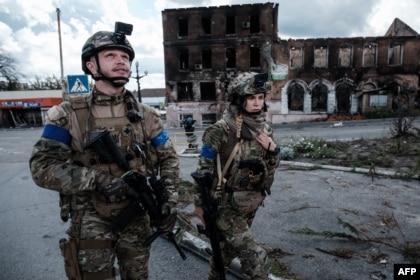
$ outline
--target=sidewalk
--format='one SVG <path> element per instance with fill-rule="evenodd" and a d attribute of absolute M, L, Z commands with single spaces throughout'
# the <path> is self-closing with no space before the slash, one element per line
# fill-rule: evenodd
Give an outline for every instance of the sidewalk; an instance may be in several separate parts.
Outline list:
<path fill-rule="evenodd" d="M 282 279 L 393 279 L 393 263 L 408 263 L 400 250 L 409 243 L 413 246 L 417 246 L 417 255 L 420 255 L 420 204 L 418 203 L 420 195 L 420 185 L 418 180 L 410 181 L 392 179 L 385 174 L 378 174 L 374 177 L 367 175 L 365 169 L 353 170 L 337 167 L 323 166 L 319 170 L 307 164 L 282 161 L 276 173 L 271 195 L 266 198 L 264 206 L 259 209 L 252 228 L 255 237 L 267 250 L 277 254 L 271 255 L 271 259 L 290 268 L 290 274 Z M 316 232 L 328 231 L 352 234 L 348 229 L 339 224 L 339 220 L 349 224 L 361 231 L 359 236 L 372 242 L 356 242 L 343 238 L 326 238 L 322 236 L 297 234 L 290 232 L 294 230 L 310 229 Z M 205 258 L 210 257 L 205 250 L 210 247 L 205 240 L 185 232 L 183 238 L 183 246 Z M 186 157 L 180 154 L 181 179 L 193 182 L 190 173 L 194 171 L 198 160 L 197 155 L 190 154 Z M 188 204 L 180 211 L 190 215 L 193 227 L 198 221 L 193 215 L 193 204 Z M 239 274 L 240 262 L 235 261 L 229 270 L 235 275 Z M 395 247 L 388 246 L 381 243 L 388 243 Z M 272 270 L 273 275 L 278 274 Z"/>

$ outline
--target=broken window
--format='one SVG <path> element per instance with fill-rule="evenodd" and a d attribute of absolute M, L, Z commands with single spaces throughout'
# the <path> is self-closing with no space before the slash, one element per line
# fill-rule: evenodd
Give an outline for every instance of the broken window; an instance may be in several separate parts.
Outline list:
<path fill-rule="evenodd" d="M 202 50 L 202 68 L 204 69 L 208 69 L 212 68 L 212 53 L 211 49 L 204 49 L 206 50 Z"/>
<path fill-rule="evenodd" d="M 391 66 L 402 65 L 402 45 L 399 43 L 395 43 L 391 45 L 388 51 L 388 55 L 389 59 L 388 60 L 388 64 Z"/>
<path fill-rule="evenodd" d="M 250 67 L 256 68 L 254 67 L 260 67 L 260 47 L 250 47 Z"/>
<path fill-rule="evenodd" d="M 292 47 L 290 51 L 290 64 L 291 68 L 302 68 L 303 66 L 303 49 L 301 48 L 296 48 Z"/>
<path fill-rule="evenodd" d="M 182 70 L 187 70 L 189 67 L 189 54 L 188 50 L 180 50 L 179 53 L 179 69 Z"/>
<path fill-rule="evenodd" d="M 178 102 L 187 101 L 192 101 L 193 99 L 192 83 L 190 82 L 182 82 L 178 83 Z"/>
<path fill-rule="evenodd" d="M 202 27 L 202 29 L 205 35 L 211 35 L 211 17 L 202 17 L 201 21 Z"/>
<path fill-rule="evenodd" d="M 303 111 L 304 105 L 304 88 L 299 84 L 294 81 L 289 85 L 287 95 L 288 93 L 288 106 L 289 110 L 298 111 Z"/>
<path fill-rule="evenodd" d="M 369 102 L 369 106 L 372 107 L 386 107 L 387 105 L 387 95 L 370 95 Z"/>
<path fill-rule="evenodd" d="M 188 36 L 188 20 L 185 18 L 179 18 L 178 23 L 179 33 L 179 37 L 184 37 Z"/>
<path fill-rule="evenodd" d="M 319 47 L 315 47 L 314 50 L 314 67 L 317 68 L 327 68 L 328 66 L 328 50 L 325 46 L 321 46 Z"/>
<path fill-rule="evenodd" d="M 226 68 L 236 68 L 236 49 L 234 48 L 226 48 Z"/>
<path fill-rule="evenodd" d="M 377 45 L 373 43 L 369 43 L 364 46 L 363 53 L 363 66 L 366 67 L 376 67 L 377 51 Z"/>
<path fill-rule="evenodd" d="M 200 85 L 201 99 L 199 100 L 204 101 L 215 101 L 216 99 L 216 92 L 215 83 L 213 82 L 201 82 Z"/>
<path fill-rule="evenodd" d="M 202 125 L 210 125 L 216 123 L 217 120 L 216 115 L 217 114 L 202 114 Z"/>
<path fill-rule="evenodd" d="M 260 31 L 260 19 L 259 15 L 251 15 L 250 18 L 250 33 L 259 33 Z"/>
<path fill-rule="evenodd" d="M 351 67 L 352 63 L 352 46 L 350 45 L 344 45 L 339 48 L 339 52 L 338 65 L 340 67 Z"/>
<path fill-rule="evenodd" d="M 318 83 L 313 89 L 311 93 L 312 101 L 311 110 L 314 111 L 325 111 L 327 110 L 328 92 L 328 87 L 322 83 Z"/>
<path fill-rule="evenodd" d="M 236 32 L 235 20 L 235 16 L 226 16 L 226 34 L 235 34 Z"/>
<path fill-rule="evenodd" d="M 336 90 L 337 111 L 338 114 L 341 114 L 346 115 L 350 113 L 351 103 L 351 94 L 353 90 L 352 86 L 346 83 L 341 83 L 337 85 Z"/>

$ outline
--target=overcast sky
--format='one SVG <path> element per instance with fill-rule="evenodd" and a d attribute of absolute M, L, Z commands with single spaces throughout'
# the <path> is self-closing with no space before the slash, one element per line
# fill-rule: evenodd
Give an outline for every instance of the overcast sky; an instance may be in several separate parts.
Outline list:
<path fill-rule="evenodd" d="M 35 75 L 42 77 L 52 76 L 61 77 L 57 9 L 61 10 L 60 17 L 64 75 L 82 75 L 80 54 L 82 47 L 87 38 L 95 32 L 102 30 L 113 31 L 115 20 L 134 24 L 133 34 L 128 38 L 136 52 L 136 59 L 140 64 L 139 70 L 141 74 L 147 69 L 149 75 L 141 79 L 141 88 L 161 88 L 165 86 L 164 75 L 163 42 L 161 12 L 165 9 L 257 3 L 265 3 L 269 1 L 229 0 L 158 0 L 154 1 L 132 0 L 86 0 L 47 0 L 39 1 L 17 0 L 0 0 L 0 53 L 9 55 L 16 60 L 19 72 L 29 79 L 33 79 Z M 281 39 L 296 38 L 383 36 L 392 22 L 397 17 L 418 32 L 420 32 L 420 1 L 416 0 L 280 0 L 271 2 L 279 4 L 278 27 Z M 137 89 L 136 79 L 132 79 L 126 88 L 132 90 Z M 135 67 L 133 62 L 132 70 L 135 77 Z"/>

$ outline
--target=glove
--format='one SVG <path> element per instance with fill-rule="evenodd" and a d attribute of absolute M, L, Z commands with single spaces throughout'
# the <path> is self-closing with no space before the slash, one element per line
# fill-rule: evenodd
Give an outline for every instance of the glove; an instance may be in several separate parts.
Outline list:
<path fill-rule="evenodd" d="M 177 220 L 177 212 L 172 209 L 168 203 L 164 203 L 161 207 L 161 211 L 162 217 L 160 220 L 156 221 L 155 225 L 159 233 L 167 235 L 171 232 L 172 232 Z"/>
<path fill-rule="evenodd" d="M 137 172 L 131 171 L 133 172 L 127 172 L 122 178 L 126 184 L 132 188 L 133 189 L 135 189 L 140 192 L 143 191 L 147 191 L 148 187 L 147 178 L 138 172 Z"/>
<path fill-rule="evenodd" d="M 137 193 L 129 187 L 125 181 L 117 178 L 114 178 L 111 182 L 110 184 L 105 187 L 100 189 L 100 191 L 104 194 L 108 201 L 112 203 L 116 202 L 120 202 L 124 200 L 128 197 L 136 197 Z"/>

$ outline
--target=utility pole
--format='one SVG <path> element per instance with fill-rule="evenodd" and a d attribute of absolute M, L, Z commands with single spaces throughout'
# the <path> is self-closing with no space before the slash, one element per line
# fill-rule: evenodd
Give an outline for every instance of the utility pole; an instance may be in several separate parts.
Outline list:
<path fill-rule="evenodd" d="M 59 42 L 59 46 L 60 58 L 61 76 L 61 77 L 62 82 L 64 78 L 63 63 L 62 48 L 61 33 L 60 15 L 60 9 L 58 8 L 56 9 L 57 15 L 58 28 Z"/>
<path fill-rule="evenodd" d="M 137 60 L 135 64 L 136 68 L 136 76 L 131 78 L 135 78 L 137 80 L 138 100 L 140 102 L 142 102 L 140 86 L 140 79 L 146 76 L 147 76 L 148 72 L 149 71 L 144 71 L 144 75 L 140 76 L 139 75 L 139 69 L 138 71 L 139 66 L 139 62 Z"/>

